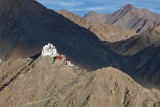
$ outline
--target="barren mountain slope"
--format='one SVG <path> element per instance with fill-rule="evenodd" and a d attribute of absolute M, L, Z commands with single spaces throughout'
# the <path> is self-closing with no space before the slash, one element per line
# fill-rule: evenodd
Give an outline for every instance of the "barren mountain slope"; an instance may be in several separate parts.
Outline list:
<path fill-rule="evenodd" d="M 155 25 L 160 23 L 160 15 L 157 14 L 150 11 L 146 9 L 139 9 L 134 7 L 133 5 L 129 4 L 125 6 L 116 12 L 111 16 L 109 20 L 107 20 L 107 23 L 115 24 L 128 28 L 135 30 L 137 32 L 142 32 L 148 29 L 149 28 L 151 28 L 155 26 Z"/>
<path fill-rule="evenodd" d="M 66 10 L 62 10 L 57 13 L 59 13 L 66 17 L 77 24 L 87 29 L 95 34 L 101 41 L 105 41 L 114 42 L 130 38 L 131 37 L 136 34 L 135 31 L 124 28 L 116 25 L 104 24 L 100 24 L 90 21 L 88 21 L 88 20 L 72 13 Z"/>
<path fill-rule="evenodd" d="M 1 90 L 0 93 L 0 107 L 9 107 L 13 106 L 18 107 L 24 106 L 31 107 L 66 107 L 70 106 L 77 107 L 133 107 L 160 107 L 160 92 L 154 89 L 150 90 L 143 88 L 134 81 L 127 75 L 116 69 L 112 68 L 108 68 L 100 69 L 96 71 L 90 72 L 85 71 L 76 67 L 71 68 L 67 66 L 63 65 L 51 65 L 52 60 L 48 57 L 42 59 L 41 57 L 33 61 L 30 59 L 8 61 L 1 64 L 0 69 L 1 78 L 0 85 Z M 21 68 L 18 67 L 20 63 L 24 66 Z"/>
<path fill-rule="evenodd" d="M 107 24 L 109 25 L 103 24 L 95 24 L 91 26 L 90 26 L 89 30 L 95 34 L 101 41 L 116 42 L 123 40 L 125 40 L 137 34 L 136 33 L 136 32 L 132 30 L 127 29 L 116 25 L 111 25 Z"/>
<path fill-rule="evenodd" d="M 111 15 L 109 16 L 111 17 L 106 17 L 106 22 L 103 23 L 118 25 L 126 28 L 127 28 L 135 30 L 137 32 L 142 32 L 148 29 L 149 28 L 151 28 L 160 23 L 160 15 L 152 12 L 146 9 L 141 9 L 137 8 L 130 4 L 129 4 L 125 6 L 120 9 Z M 105 16 L 103 15 L 100 16 L 100 15 L 93 12 L 90 12 L 93 14 L 88 14 L 83 17 L 87 17 L 87 21 L 88 20 L 95 22 L 93 21 L 96 20 L 96 22 L 100 22 L 100 24 L 102 19 L 102 23 L 105 19 Z M 93 16 L 97 17 L 93 20 L 94 17 Z"/>

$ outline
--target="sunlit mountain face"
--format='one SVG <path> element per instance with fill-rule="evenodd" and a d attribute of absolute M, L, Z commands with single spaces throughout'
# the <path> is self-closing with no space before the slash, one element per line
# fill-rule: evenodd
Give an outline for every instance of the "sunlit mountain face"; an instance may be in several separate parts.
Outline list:
<path fill-rule="evenodd" d="M 75 14 L 82 16 L 90 11 L 94 11 L 98 13 L 105 14 L 111 14 L 113 13 L 122 7 L 128 4 L 131 4 L 138 8 L 144 8 L 152 11 L 156 13 L 160 13 L 160 8 L 159 6 L 160 2 L 159 0 L 155 0 L 151 2 L 150 0 L 134 0 L 136 1 L 127 0 L 129 1 L 123 0 L 110 1 L 102 0 L 98 1 L 94 0 L 81 0 L 77 1 L 71 0 L 63 1 L 65 0 L 36 0 L 41 3 L 47 7 L 55 10 L 59 10 L 66 9 L 70 11 Z"/>

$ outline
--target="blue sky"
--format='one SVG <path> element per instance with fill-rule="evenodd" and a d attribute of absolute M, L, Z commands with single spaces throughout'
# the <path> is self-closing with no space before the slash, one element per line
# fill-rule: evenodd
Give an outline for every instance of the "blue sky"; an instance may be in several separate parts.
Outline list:
<path fill-rule="evenodd" d="M 66 9 L 74 13 L 82 16 L 88 12 L 89 11 L 95 11 L 99 13 L 112 13 L 119 9 L 123 6 L 127 4 L 132 4 L 136 7 L 140 8 L 144 8 L 148 9 L 152 11 L 160 14 L 160 0 L 35 0 L 37 1 L 44 5 L 48 8 L 50 8 L 56 10 Z"/>

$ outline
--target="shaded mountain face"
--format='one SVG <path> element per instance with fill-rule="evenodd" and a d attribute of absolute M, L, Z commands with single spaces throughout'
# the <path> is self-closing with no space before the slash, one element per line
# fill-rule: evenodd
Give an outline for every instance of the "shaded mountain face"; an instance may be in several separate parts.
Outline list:
<path fill-rule="evenodd" d="M 126 56 L 129 61 L 130 65 L 132 65 L 132 68 L 133 72 L 129 72 L 133 74 L 137 79 L 137 77 L 142 79 L 142 78 L 144 79 L 160 86 L 160 69 L 159 65 L 160 61 L 160 24 L 152 29 L 146 31 L 127 40 L 118 42 L 108 45 L 109 46 L 117 53 L 121 55 Z"/>
<path fill-rule="evenodd" d="M 143 79 L 151 82 L 152 83 L 158 85 L 156 86 L 160 86 L 160 47 L 149 47 L 130 57 L 129 58 L 131 63 L 135 69 L 136 72 L 133 73 L 134 76 L 141 79 L 141 80 Z"/>
<path fill-rule="evenodd" d="M 108 18 L 105 19 L 107 19 L 105 23 L 118 25 L 121 26 L 131 29 L 135 30 L 137 32 L 142 32 L 148 29 L 149 28 L 151 28 L 160 23 L 160 15 L 152 12 L 146 9 L 139 9 L 130 4 L 127 5 L 123 7 L 119 10 L 114 13 Z M 92 22 L 92 18 L 91 18 L 87 20 L 91 20 Z M 104 16 L 102 19 L 105 18 Z M 98 19 L 101 20 L 101 18 Z M 89 17 L 91 16 L 86 16 Z M 98 15 L 97 16 L 98 18 Z"/>
<path fill-rule="evenodd" d="M 95 22 L 89 21 L 88 20 L 72 13 L 66 10 L 62 10 L 57 12 L 61 14 L 64 16 L 80 26 L 85 28 L 94 33 L 101 41 L 105 41 L 114 42 L 122 40 L 127 39 L 136 34 L 134 30 L 130 30 L 116 25 L 104 24 L 100 24 Z"/>
<path fill-rule="evenodd" d="M 83 70 L 76 67 L 69 67 L 65 65 L 61 65 L 57 66 L 52 64 L 52 60 L 42 57 L 44 58 L 40 57 L 33 61 L 30 59 L 22 59 L 24 60 L 19 59 L 5 62 L 0 65 L 0 90 L 1 88 L 0 95 L 0 107 L 9 107 L 13 106 L 17 107 L 21 106 L 36 107 L 58 107 L 56 106 L 63 107 L 106 107 L 106 105 L 110 107 L 160 107 L 160 91 L 153 89 L 148 89 L 144 88 L 136 83 L 133 79 L 124 73 L 112 67 L 100 69 L 93 72 L 87 72 Z"/>
<path fill-rule="evenodd" d="M 140 38 L 137 42 L 140 41 L 142 41 L 142 43 L 140 43 L 144 45 L 139 45 L 138 50 L 142 50 L 141 51 L 132 56 L 131 60 L 135 59 L 135 63 L 133 60 L 132 62 L 133 62 L 137 72 L 136 71 L 135 76 L 138 76 L 146 79 L 147 80 L 151 81 L 151 82 L 160 86 L 160 55 L 160 25 L 156 27 L 155 27 L 152 29 L 147 31 L 143 34 L 142 34 Z M 135 47 L 129 50 L 133 50 L 138 46 L 132 46 Z"/>
<path fill-rule="evenodd" d="M 93 66 L 95 65 L 100 66 L 108 66 L 112 64 L 112 60 L 118 61 L 116 57 L 120 57 L 114 53 L 107 47 L 105 47 L 104 43 L 99 40 L 94 34 L 86 29 L 81 27 L 59 14 L 51 10 L 49 10 L 40 4 L 33 0 L 21 1 L 23 0 L 1 0 L 0 3 L 1 4 L 0 9 L 1 16 L 0 17 L 0 41 L 1 47 L 0 54 L 2 59 L 15 58 L 20 57 L 22 58 L 32 56 L 40 52 L 43 46 L 49 42 L 53 43 L 57 48 L 60 53 L 64 54 L 72 59 L 76 63 Z"/>

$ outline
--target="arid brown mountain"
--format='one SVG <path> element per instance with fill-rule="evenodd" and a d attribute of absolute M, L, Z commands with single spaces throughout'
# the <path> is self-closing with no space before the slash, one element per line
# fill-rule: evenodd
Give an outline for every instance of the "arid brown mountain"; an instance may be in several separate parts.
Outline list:
<path fill-rule="evenodd" d="M 107 19 L 105 23 L 117 25 L 125 27 L 131 29 L 135 30 L 137 32 L 142 32 L 148 29 L 149 28 L 151 28 L 160 23 L 160 15 L 152 12 L 146 9 L 141 9 L 137 8 L 130 4 L 127 5 L 123 7 L 119 10 L 112 14 L 109 18 L 107 16 Z M 85 14 L 85 17 L 89 17 L 87 19 L 94 22 L 95 21 L 91 18 L 89 19 L 90 16 L 86 16 Z M 97 17 L 99 16 L 95 14 L 93 15 L 96 17 Z M 100 17 L 99 20 L 101 20 L 101 19 Z M 102 19 L 104 18 L 106 17 L 103 17 Z M 88 15 L 90 15 L 89 13 Z M 95 18 L 97 19 L 99 19 L 97 18 Z M 99 22 L 98 20 L 97 22 Z"/>
<path fill-rule="evenodd" d="M 139 49 L 136 54 L 129 56 L 123 56 L 114 51 L 103 42 L 99 40 L 95 33 L 91 32 L 92 30 L 97 32 L 96 28 L 104 33 L 106 29 L 111 29 L 111 25 L 95 24 L 72 14 L 66 12 L 64 16 L 59 13 L 48 9 L 34 0 L 0 0 L 0 43 L 0 57 L 5 60 L 0 63 L 0 107 L 17 107 L 21 106 L 42 107 L 93 107 L 106 107 L 107 104 L 110 107 L 160 107 L 160 93 L 159 88 L 160 84 L 159 61 L 160 58 L 159 47 L 146 46 L 143 50 Z M 49 57 L 37 57 L 27 58 L 29 57 L 41 52 L 41 47 L 49 42 L 53 43 L 56 47 L 59 53 L 65 55 L 71 59 L 75 66 L 74 67 L 70 67 L 63 64 L 59 65 L 52 64 L 53 59 Z M 154 35 L 148 42 L 158 44 L 154 42 L 159 34 L 159 25 L 153 29 L 148 31 Z M 132 78 L 128 76 L 124 72 L 128 73 Z M 18 58 L 25 58 L 27 59 L 16 59 Z M 107 69 L 99 69 L 105 67 Z M 151 86 L 148 82 L 152 82 Z M 147 52 L 147 54 L 143 53 Z"/>
<path fill-rule="evenodd" d="M 98 23 L 104 24 L 111 16 L 111 14 L 99 14 L 93 11 L 88 12 L 85 16 L 84 14 L 83 20 L 84 18 L 85 20 L 93 22 Z"/>
<path fill-rule="evenodd" d="M 115 24 L 123 26 L 127 28 L 133 29 L 137 32 L 141 32 L 147 30 L 149 28 L 151 28 L 155 26 L 155 25 L 160 23 L 160 15 L 154 13 L 146 9 L 139 9 L 134 7 L 134 6 L 130 4 L 128 5 L 127 5 L 122 8 L 113 14 L 107 22 L 108 23 Z"/>
<path fill-rule="evenodd" d="M 101 41 L 116 42 L 118 41 L 125 40 L 137 34 L 136 33 L 134 30 L 127 29 L 116 25 L 104 24 L 95 24 L 89 27 L 89 31 L 93 32 Z"/>
<path fill-rule="evenodd" d="M 85 71 L 76 67 L 69 67 L 65 65 L 53 65 L 52 60 L 47 57 L 45 58 L 40 57 L 33 61 L 30 59 L 19 59 L 5 62 L 0 65 L 0 77 L 2 78 L 0 81 L 0 106 L 3 107 L 13 107 L 11 106 L 18 107 L 24 106 L 31 107 L 90 107 L 107 107 L 105 106 L 112 107 L 160 107 L 160 91 L 153 89 L 148 89 L 144 88 L 136 83 L 132 78 L 120 71 L 112 67 L 100 69 L 96 71 L 90 72 Z"/>
<path fill-rule="evenodd" d="M 133 73 L 134 69 L 134 63 L 128 63 L 131 59 L 125 58 L 113 51 L 97 38 L 95 34 L 91 32 L 87 29 L 83 27 L 86 23 L 91 23 L 87 21 L 83 21 L 77 15 L 74 19 L 74 15 L 69 13 L 66 10 L 66 15 L 72 16 L 74 20 L 77 19 L 78 21 L 72 21 L 55 12 L 56 11 L 49 10 L 37 2 L 33 0 L 24 1 L 18 0 L 14 0 L 10 2 L 9 0 L 2 0 L 1 3 L 2 4 L 0 12 L 3 13 L 3 16 L 0 16 L 0 30 L 1 32 L 0 37 L 1 51 L 0 49 L 1 55 L 0 53 L 2 59 L 5 59 L 21 57 L 29 57 L 34 55 L 40 52 L 43 45 L 49 42 L 53 43 L 57 48 L 59 52 L 65 54 L 66 56 L 71 58 L 74 63 L 78 64 L 82 64 L 87 66 L 91 66 L 90 69 L 96 68 L 100 68 L 106 66 L 113 66 L 128 73 Z M 99 26 L 99 29 L 105 32 L 105 28 Z M 86 22 L 85 23 L 80 23 L 84 25 L 78 25 L 79 21 Z M 98 25 L 91 25 L 90 30 L 92 26 L 98 26 Z M 113 28 L 110 26 L 108 26 L 108 29 Z M 93 29 L 94 32 L 97 29 Z M 138 60 L 134 60 L 135 63 Z"/>
<path fill-rule="evenodd" d="M 60 10 L 62 11 L 58 11 L 58 13 L 62 14 L 62 15 L 79 25 L 87 29 L 95 34 L 101 41 L 105 41 L 114 42 L 130 38 L 131 37 L 136 34 L 135 31 L 131 30 L 115 25 L 105 24 L 101 24 L 94 22 L 88 21 L 88 20 L 72 13 L 66 10 Z"/>

